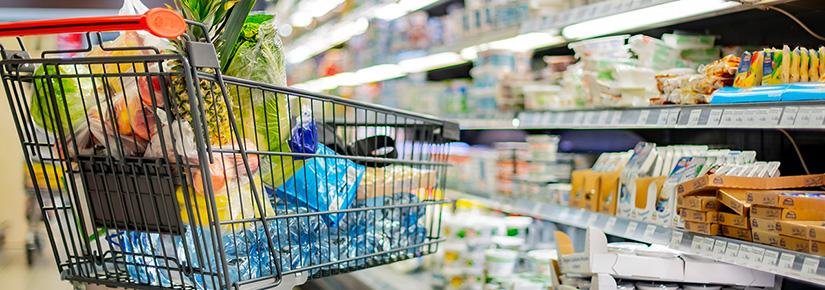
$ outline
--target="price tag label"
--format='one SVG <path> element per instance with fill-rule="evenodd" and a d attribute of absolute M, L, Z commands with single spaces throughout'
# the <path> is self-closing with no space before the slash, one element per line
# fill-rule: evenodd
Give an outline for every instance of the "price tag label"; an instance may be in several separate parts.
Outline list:
<path fill-rule="evenodd" d="M 817 274 L 820 262 L 819 258 L 811 257 L 805 257 L 803 261 L 802 267 L 801 271 L 803 275 L 810 277 L 814 277 L 818 275 Z"/>
<path fill-rule="evenodd" d="M 668 116 L 670 112 L 671 111 L 667 109 L 663 109 L 659 111 L 659 114 L 656 123 L 656 125 L 662 126 L 667 125 L 668 120 Z"/>
<path fill-rule="evenodd" d="M 600 112 L 599 113 L 598 125 L 607 125 L 610 120 L 611 122 L 610 115 L 610 111 L 605 110 Z"/>
<path fill-rule="evenodd" d="M 614 228 L 617 221 L 618 220 L 614 217 L 610 217 L 607 222 L 605 226 L 605 231 L 613 231 Z"/>
<path fill-rule="evenodd" d="M 676 125 L 678 120 L 679 112 L 680 114 L 680 109 L 671 109 L 669 114 L 668 115 L 668 119 L 667 124 L 670 125 Z"/>
<path fill-rule="evenodd" d="M 739 260 L 743 263 L 747 265 L 750 265 L 752 261 L 751 252 L 750 246 L 746 245 L 742 245 L 740 246 L 739 255 Z"/>
<path fill-rule="evenodd" d="M 589 219 L 588 217 L 587 225 L 590 226 L 594 225 L 598 220 L 598 215 L 596 214 L 590 214 Z"/>
<path fill-rule="evenodd" d="M 798 110 L 795 122 L 794 121 L 794 126 L 808 126 L 812 124 L 813 124 L 812 117 L 813 119 L 813 110 L 815 110 L 815 108 L 809 107 L 803 107 Z"/>
<path fill-rule="evenodd" d="M 724 258 L 727 246 L 727 242 L 722 240 L 716 240 L 714 244 L 713 252 L 714 254 L 713 256 L 719 259 L 720 259 Z"/>
<path fill-rule="evenodd" d="M 620 123 L 624 111 L 611 111 L 611 117 L 610 124 L 617 125 Z"/>
<path fill-rule="evenodd" d="M 725 126 L 731 126 L 735 125 L 734 122 L 734 118 L 735 110 L 733 109 L 725 109 L 723 112 L 722 117 L 720 123 L 720 125 Z"/>
<path fill-rule="evenodd" d="M 753 124 L 756 126 L 761 126 L 768 125 L 769 123 L 770 113 L 769 109 L 760 109 L 756 110 L 756 122 Z"/>
<path fill-rule="evenodd" d="M 768 120 L 765 125 L 774 126 L 778 125 L 781 119 L 783 110 L 782 108 L 772 108 L 767 111 L 769 111 L 768 116 Z"/>
<path fill-rule="evenodd" d="M 636 125 L 645 126 L 649 117 L 650 113 L 650 110 L 642 110 L 639 115 Z"/>
<path fill-rule="evenodd" d="M 694 126 L 698 125 L 699 121 L 702 111 L 701 109 L 694 109 L 696 110 L 691 110 L 689 116 L 687 124 L 689 126 Z"/>
<path fill-rule="evenodd" d="M 654 225 L 647 225 L 645 229 L 645 231 L 643 237 L 645 241 L 653 241 L 653 240 L 655 236 L 656 228 L 658 228 Z"/>
<path fill-rule="evenodd" d="M 708 126 L 718 126 L 720 123 L 722 119 L 722 115 L 724 111 L 725 110 L 719 109 L 712 109 L 709 114 L 708 120 L 706 124 Z"/>
<path fill-rule="evenodd" d="M 762 262 L 763 266 L 767 268 L 771 268 L 778 264 L 777 263 L 777 262 L 779 258 L 779 252 L 772 250 L 765 250 L 763 255 Z"/>
<path fill-rule="evenodd" d="M 682 242 L 684 234 L 680 231 L 677 230 L 673 230 L 672 233 L 671 238 L 670 247 L 676 249 L 680 249 L 681 247 Z"/>
<path fill-rule="evenodd" d="M 763 263 L 763 260 L 765 249 L 760 247 L 751 247 L 751 258 L 753 263 L 760 265 Z"/>
<path fill-rule="evenodd" d="M 795 124 L 797 115 L 799 110 L 799 107 L 787 106 L 789 107 L 785 107 L 781 117 L 780 124 L 782 126 L 791 126 Z"/>
<path fill-rule="evenodd" d="M 583 124 L 585 113 L 583 112 L 575 112 L 573 116 L 573 125 L 578 125 Z"/>
<path fill-rule="evenodd" d="M 736 126 L 741 126 L 747 124 L 745 120 L 745 110 L 735 109 L 731 111 L 733 111 L 733 125 Z"/>
<path fill-rule="evenodd" d="M 747 109 L 742 111 L 742 119 L 743 123 L 741 124 L 745 127 L 749 127 L 756 126 L 756 125 L 759 121 L 759 116 L 762 110 L 758 109 Z"/>
<path fill-rule="evenodd" d="M 736 243 L 732 242 L 728 242 L 725 254 L 728 258 L 732 260 L 736 260 L 738 257 L 740 250 L 740 245 Z"/>
<path fill-rule="evenodd" d="M 704 243 L 705 238 L 704 237 L 694 236 L 692 241 L 691 242 L 691 249 L 696 253 L 702 253 L 704 250 Z"/>
<path fill-rule="evenodd" d="M 629 222 L 626 229 L 625 234 L 625 236 L 633 236 L 635 233 L 638 226 L 638 223 L 636 222 Z"/>
<path fill-rule="evenodd" d="M 715 243 L 716 240 L 713 238 L 706 238 L 704 239 L 703 252 L 710 256 L 712 256 Z"/>
<path fill-rule="evenodd" d="M 786 253 L 781 253 L 777 266 L 780 270 L 784 270 L 787 273 L 793 271 L 793 267 L 795 260 L 796 256 L 794 254 Z"/>
<path fill-rule="evenodd" d="M 811 113 L 810 112 L 811 115 L 810 126 L 819 127 L 821 127 L 825 121 L 825 107 L 815 107 Z"/>

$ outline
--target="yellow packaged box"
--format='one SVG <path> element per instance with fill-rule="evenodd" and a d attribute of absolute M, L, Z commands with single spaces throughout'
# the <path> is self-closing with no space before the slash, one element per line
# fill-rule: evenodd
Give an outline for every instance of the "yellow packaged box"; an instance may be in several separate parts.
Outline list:
<path fill-rule="evenodd" d="M 699 223 L 695 222 L 685 221 L 684 224 L 685 230 L 690 232 L 703 234 L 710 235 L 718 235 L 719 231 L 719 225 L 715 223 Z"/>
<path fill-rule="evenodd" d="M 825 185 L 825 174 L 819 174 L 775 177 L 767 178 L 754 177 L 726 176 L 712 174 L 706 175 L 681 183 L 677 187 L 677 194 L 682 195 L 691 195 L 695 193 L 722 188 L 747 189 L 773 189 L 796 188 L 812 187 Z"/>
<path fill-rule="evenodd" d="M 808 227 L 804 221 L 779 221 L 777 227 L 780 234 L 786 236 L 799 238 L 804 239 L 809 239 L 809 234 Z M 813 222 L 816 223 L 822 223 L 820 222 Z"/>
<path fill-rule="evenodd" d="M 685 208 L 681 208 L 679 211 L 680 215 L 684 220 L 693 222 L 704 223 L 713 223 L 717 222 L 718 212 L 714 211 L 699 211 Z"/>
<path fill-rule="evenodd" d="M 825 243 L 818 241 L 810 241 L 810 249 L 809 253 L 816 255 L 823 256 L 825 256 Z"/>
<path fill-rule="evenodd" d="M 785 208 L 782 210 L 781 219 L 784 220 L 813 221 L 825 220 L 825 210 L 821 207 L 817 208 Z"/>
<path fill-rule="evenodd" d="M 677 206 L 683 208 L 700 211 L 714 211 L 719 209 L 719 203 L 718 199 L 714 196 L 686 196 L 677 198 Z"/>
<path fill-rule="evenodd" d="M 750 229 L 750 224 L 748 218 L 744 216 L 725 212 L 718 212 L 717 221 L 720 225 L 742 228 L 743 229 Z"/>
<path fill-rule="evenodd" d="M 735 227 L 723 225 L 720 225 L 720 231 L 722 236 L 724 236 L 742 240 L 751 241 L 752 239 L 752 234 L 751 230 Z"/>
<path fill-rule="evenodd" d="M 767 219 L 779 220 L 782 216 L 782 208 L 776 207 L 772 207 L 756 205 L 752 205 L 750 211 L 750 217 L 754 218 Z"/>
<path fill-rule="evenodd" d="M 593 171 L 589 169 L 584 170 L 576 170 L 571 173 L 571 189 L 569 202 L 569 206 L 572 207 L 579 208 L 583 207 L 584 201 L 584 185 L 585 175 Z"/>
<path fill-rule="evenodd" d="M 747 192 L 746 201 L 754 205 L 760 205 L 776 207 L 791 208 L 822 208 L 825 204 L 825 191 L 786 190 L 748 190 Z"/>
<path fill-rule="evenodd" d="M 779 225 L 778 227 L 779 222 L 778 220 L 764 219 L 751 217 L 750 220 L 751 229 L 754 231 L 771 232 L 779 233 Z"/>
<path fill-rule="evenodd" d="M 599 195 L 599 212 L 612 215 L 616 215 L 617 199 L 616 195 L 618 191 L 619 178 L 621 171 L 617 170 L 612 172 L 605 172 L 601 173 Z"/>
<path fill-rule="evenodd" d="M 601 175 L 597 172 L 589 171 L 584 174 L 584 177 L 582 194 L 579 201 L 580 206 L 591 211 L 598 211 L 598 207 L 600 203 L 599 194 Z"/>
<path fill-rule="evenodd" d="M 779 247 L 789 250 L 795 251 L 806 252 L 811 252 L 810 246 L 810 242 L 809 240 L 792 237 L 784 236 L 780 235 L 779 240 Z"/>
<path fill-rule="evenodd" d="M 750 208 L 751 204 L 746 201 L 747 194 L 747 190 L 737 189 L 732 189 L 724 188 L 717 191 L 717 198 L 721 204 L 729 208 L 739 215 L 747 216 Z"/>
<path fill-rule="evenodd" d="M 779 246 L 780 237 L 779 233 L 775 232 L 766 232 L 753 229 L 752 232 L 752 241 L 759 243 L 774 246 Z"/>

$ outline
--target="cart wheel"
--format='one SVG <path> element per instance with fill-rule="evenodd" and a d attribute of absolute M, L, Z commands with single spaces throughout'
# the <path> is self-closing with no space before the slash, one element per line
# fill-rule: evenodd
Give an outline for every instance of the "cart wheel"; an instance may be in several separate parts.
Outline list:
<path fill-rule="evenodd" d="M 34 251 L 36 250 L 30 247 L 27 247 L 26 252 L 26 257 L 27 265 L 31 267 L 33 265 L 34 261 Z"/>

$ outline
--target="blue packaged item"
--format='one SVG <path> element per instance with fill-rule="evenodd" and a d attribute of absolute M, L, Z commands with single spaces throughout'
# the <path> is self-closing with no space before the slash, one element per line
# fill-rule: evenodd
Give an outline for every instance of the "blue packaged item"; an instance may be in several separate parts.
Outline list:
<path fill-rule="evenodd" d="M 355 199 L 357 188 L 365 171 L 365 167 L 342 157 L 338 157 L 334 151 L 322 144 L 317 144 L 318 148 L 316 154 L 335 157 L 314 157 L 306 160 L 304 166 L 282 185 L 276 189 L 274 195 L 290 206 L 297 206 L 306 207 L 311 211 L 316 212 L 337 211 L 349 208 Z M 341 214 L 324 215 L 330 226 L 334 226 Z"/>
<path fill-rule="evenodd" d="M 130 276 L 139 283 L 159 286 L 170 287 L 169 271 L 164 270 L 164 259 L 158 257 L 163 257 L 160 245 L 160 235 L 155 233 L 133 232 L 119 232 L 107 237 L 108 242 L 115 248 L 119 248 L 123 252 L 126 263 L 126 269 Z"/>
<path fill-rule="evenodd" d="M 291 152 L 298 153 L 305 153 L 309 154 L 317 152 L 318 136 L 316 125 L 310 114 L 311 110 L 307 109 L 303 111 L 302 115 L 299 119 L 300 124 L 297 125 L 292 129 L 290 138 L 288 140 L 288 145 Z M 293 159 L 298 160 L 302 160 L 308 158 L 303 156 L 294 156 Z"/>
<path fill-rule="evenodd" d="M 783 100 L 783 95 L 786 89 L 787 85 L 771 85 L 767 86 L 758 86 L 747 88 L 724 87 L 714 92 L 710 104 L 736 103 L 767 102 L 777 102 Z"/>

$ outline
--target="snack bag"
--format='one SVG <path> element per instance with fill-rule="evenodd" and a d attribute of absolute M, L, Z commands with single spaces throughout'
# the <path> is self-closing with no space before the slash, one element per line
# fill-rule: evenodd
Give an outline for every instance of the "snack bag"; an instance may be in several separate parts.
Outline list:
<path fill-rule="evenodd" d="M 821 78 L 824 74 L 825 76 L 825 47 L 820 47 L 818 52 L 819 56 L 819 72 Z"/>
<path fill-rule="evenodd" d="M 781 84 L 781 79 L 782 71 L 781 66 L 782 60 L 782 55 L 781 51 L 773 50 L 764 50 L 763 71 L 763 77 L 760 85 L 772 85 Z"/>
<path fill-rule="evenodd" d="M 819 76 L 821 72 L 819 70 L 819 66 L 820 60 L 818 54 L 815 50 L 811 49 L 809 51 L 810 64 L 809 65 L 809 81 L 815 81 L 819 79 Z"/>
<path fill-rule="evenodd" d="M 744 87 L 751 87 L 761 85 L 763 73 L 764 51 L 757 51 L 753 53 L 750 66 L 747 77 L 744 82 Z"/>
<path fill-rule="evenodd" d="M 800 60 L 801 58 L 799 48 L 797 47 L 792 51 L 789 78 L 789 83 L 794 83 L 799 82 L 800 78 Z"/>
<path fill-rule="evenodd" d="M 789 47 L 790 46 L 784 45 L 782 51 L 781 50 L 782 56 L 781 71 L 781 83 L 786 84 L 784 83 L 789 83 L 790 73 L 791 53 Z"/>
<path fill-rule="evenodd" d="M 742 55 L 740 63 L 738 67 L 736 75 L 734 81 L 734 87 L 739 88 L 744 88 L 749 87 L 746 85 L 746 81 L 749 72 L 752 59 L 752 56 L 750 52 L 745 51 Z"/>
<path fill-rule="evenodd" d="M 800 48 L 800 64 L 799 69 L 800 75 L 799 82 L 805 82 L 809 81 L 809 68 L 810 60 L 808 52 L 808 50 L 804 48 Z"/>

